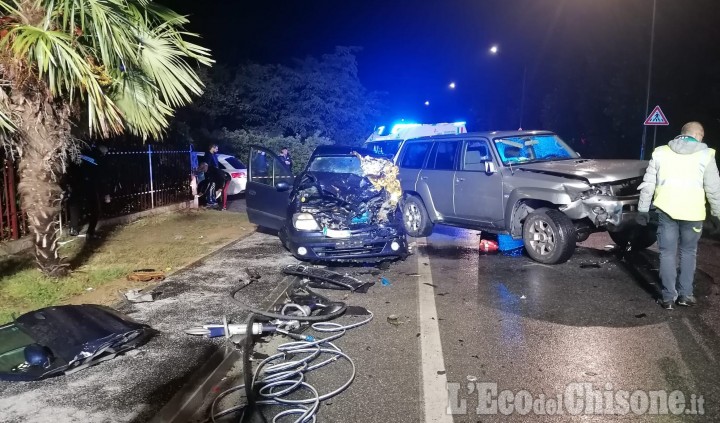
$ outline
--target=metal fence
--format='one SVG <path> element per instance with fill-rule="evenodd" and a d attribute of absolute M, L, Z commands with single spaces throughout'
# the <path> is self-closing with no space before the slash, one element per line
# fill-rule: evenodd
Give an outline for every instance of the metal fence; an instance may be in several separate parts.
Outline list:
<path fill-rule="evenodd" d="M 146 149 L 132 151 L 110 150 L 101 162 L 101 171 L 104 176 L 101 186 L 101 196 L 109 195 L 109 203 L 101 197 L 101 216 L 106 217 L 115 217 L 193 199 L 190 183 L 191 167 L 191 150 L 174 150 L 150 145 Z"/>
<path fill-rule="evenodd" d="M 100 183 L 100 209 L 101 217 L 105 218 L 121 216 L 193 199 L 190 180 L 191 171 L 192 149 L 180 150 L 150 145 L 141 149 L 126 151 L 119 149 L 112 149 L 100 161 L 100 174 L 102 175 Z M 0 241 L 17 239 L 27 234 L 27 225 L 25 215 L 20 208 L 17 192 L 17 171 L 12 161 L 4 159 L 0 152 L 0 162 L 3 166 L 0 182 Z M 63 221 L 67 221 L 67 213 L 63 207 Z"/>

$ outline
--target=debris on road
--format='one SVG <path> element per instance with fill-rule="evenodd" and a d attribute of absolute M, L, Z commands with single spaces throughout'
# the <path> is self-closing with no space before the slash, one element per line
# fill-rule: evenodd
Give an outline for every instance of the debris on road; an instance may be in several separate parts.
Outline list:
<path fill-rule="evenodd" d="M 21 315 L 11 323 L 0 326 L 0 351 L 4 351 L 0 365 L 0 380 L 13 381 L 32 381 L 65 374 L 69 374 L 110 359 L 143 343 L 153 334 L 153 330 L 148 326 L 134 321 L 114 310 L 101 305 L 69 305 L 44 308 Z"/>
<path fill-rule="evenodd" d="M 381 278 L 381 282 L 383 286 L 387 286 L 391 285 L 391 283 L 387 278 L 383 277 Z"/>
<path fill-rule="evenodd" d="M 374 282 L 363 282 L 347 274 L 343 275 L 326 269 L 295 264 L 286 266 L 283 270 L 285 274 L 303 277 L 309 279 L 308 286 L 312 288 L 324 289 L 347 290 L 360 293 L 366 293 L 374 284 Z"/>
<path fill-rule="evenodd" d="M 582 269 L 593 268 L 601 268 L 601 264 L 598 262 L 591 262 L 587 263 L 582 263 L 578 266 Z"/>
<path fill-rule="evenodd" d="M 479 248 L 480 252 L 485 253 L 494 253 L 498 251 L 498 245 L 496 241 L 487 239 L 481 239 L 479 243 Z"/>
<path fill-rule="evenodd" d="M 249 277 L 251 281 L 253 281 L 261 279 L 262 277 L 258 271 L 256 269 L 252 268 L 246 268 L 245 270 Z"/>
<path fill-rule="evenodd" d="M 155 281 L 161 281 L 165 279 L 165 273 L 162 271 L 158 271 L 154 269 L 140 269 L 134 271 L 127 276 L 127 280 L 132 281 L 146 282 Z"/>
<path fill-rule="evenodd" d="M 522 250 L 524 247 L 524 243 L 522 239 L 514 240 L 511 235 L 499 234 L 497 237 L 498 246 L 499 250 L 503 253 L 511 254 L 512 255 L 519 250 L 520 255 L 522 255 Z"/>
<path fill-rule="evenodd" d="M 392 314 L 387 317 L 387 322 L 393 325 L 398 326 L 406 322 L 404 322 L 400 320 L 399 316 Z"/>
<path fill-rule="evenodd" d="M 348 330 L 364 325 L 373 319 L 373 313 L 362 307 L 348 307 L 345 303 L 335 302 L 306 288 L 312 281 L 304 278 L 295 282 L 286 292 L 285 300 L 276 304 L 269 311 L 256 309 L 245 304 L 233 295 L 233 300 L 240 304 L 243 310 L 251 313 L 246 323 L 230 325 L 224 316 L 222 324 L 210 324 L 187 329 L 185 333 L 210 337 L 224 336 L 243 347 L 242 362 L 244 383 L 221 392 L 213 400 L 209 410 L 209 420 L 241 412 L 243 417 L 251 416 L 250 421 L 265 421 L 261 404 L 271 401 L 285 402 L 281 399 L 302 391 L 310 391 L 314 396 L 315 408 L 299 407 L 308 417 L 307 421 L 314 421 L 319 403 L 341 393 L 355 379 L 355 364 L 349 356 L 331 342 L 343 336 Z M 343 359 L 352 366 L 353 372 L 342 387 L 321 396 L 308 381 L 298 385 L 293 378 L 297 375 L 303 380 L 309 380 L 306 374 L 315 369 Z M 296 341 L 277 346 L 278 355 L 266 356 L 253 370 L 253 362 L 261 357 L 254 352 L 256 337 L 246 336 L 236 339 L 232 335 L 261 335 L 280 334 Z M 215 411 L 231 392 L 245 390 L 244 404 L 235 404 L 221 411 Z M 334 272 L 292 265 L 283 269 L 286 274 L 301 273 L 305 275 L 312 273 L 314 278 L 318 276 L 315 271 L 319 270 L 347 278 Z M 368 316 L 363 320 L 344 325 L 329 321 L 344 315 Z M 278 373 L 277 369 L 294 367 L 296 363 L 303 363 L 302 369 L 297 372 Z M 274 390 L 273 386 L 294 385 L 280 392 Z M 315 337 L 302 332 L 308 328 L 320 334 Z M 296 354 L 305 354 L 310 352 L 314 353 L 297 361 Z M 285 411 L 275 416 L 274 421 L 289 413 Z M 336 282 L 323 281 L 329 285 Z M 322 273 L 325 279 L 329 275 Z"/>
<path fill-rule="evenodd" d="M 150 302 L 154 301 L 153 293 L 151 292 L 144 293 L 140 290 L 135 289 L 131 289 L 124 293 L 125 298 L 129 301 L 133 303 Z"/>

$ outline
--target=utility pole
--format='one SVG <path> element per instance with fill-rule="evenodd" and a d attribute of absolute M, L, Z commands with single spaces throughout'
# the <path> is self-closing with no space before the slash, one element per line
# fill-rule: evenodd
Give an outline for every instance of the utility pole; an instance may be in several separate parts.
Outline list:
<path fill-rule="evenodd" d="M 656 11 L 657 0 L 653 0 L 653 10 L 652 17 L 651 34 L 648 69 L 647 87 L 646 98 L 646 110 L 645 117 L 650 113 L 649 107 L 650 103 L 650 98 L 652 74 L 655 29 Z M 647 126 L 643 124 L 643 130 L 640 154 L 640 159 L 643 160 L 645 155 L 645 149 L 647 134 Z"/>
<path fill-rule="evenodd" d="M 522 91 L 521 97 L 520 116 L 520 120 L 519 129 L 522 130 L 523 123 L 524 105 L 525 101 L 526 81 L 526 77 L 527 65 L 524 65 L 523 70 Z"/>

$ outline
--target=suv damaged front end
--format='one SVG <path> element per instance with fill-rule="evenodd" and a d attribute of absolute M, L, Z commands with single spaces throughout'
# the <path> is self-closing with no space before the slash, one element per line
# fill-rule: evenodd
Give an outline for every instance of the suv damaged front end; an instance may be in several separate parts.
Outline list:
<path fill-rule="evenodd" d="M 638 186 L 642 183 L 642 176 L 608 183 L 591 184 L 578 181 L 564 184 L 564 188 L 570 199 L 571 203 L 560 206 L 559 209 L 571 219 L 576 221 L 586 219 L 590 220 L 596 227 L 605 227 L 611 231 L 621 231 L 627 226 L 633 224 L 637 211 L 639 196 Z"/>
<path fill-rule="evenodd" d="M 280 233 L 281 240 L 297 259 L 314 261 L 359 262 L 376 262 L 398 258 L 405 258 L 408 254 L 408 246 L 398 205 L 401 192 L 397 176 L 397 169 L 389 160 L 356 154 L 345 158 L 361 163 L 359 167 L 351 169 L 316 169 L 310 168 L 298 176 L 290 198 L 287 223 Z"/>

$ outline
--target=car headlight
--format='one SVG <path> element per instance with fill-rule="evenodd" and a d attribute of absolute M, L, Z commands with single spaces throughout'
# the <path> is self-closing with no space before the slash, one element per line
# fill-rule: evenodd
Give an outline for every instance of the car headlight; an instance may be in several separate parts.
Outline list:
<path fill-rule="evenodd" d="M 309 231 L 320 230 L 320 228 L 314 217 L 309 213 L 297 213 L 293 215 L 293 226 L 298 230 Z"/>
<path fill-rule="evenodd" d="M 596 196 L 608 196 L 613 195 L 610 186 L 606 185 L 594 185 L 574 186 L 569 184 L 565 184 L 564 187 L 566 191 L 570 196 L 573 201 L 580 200 L 584 200 Z"/>

